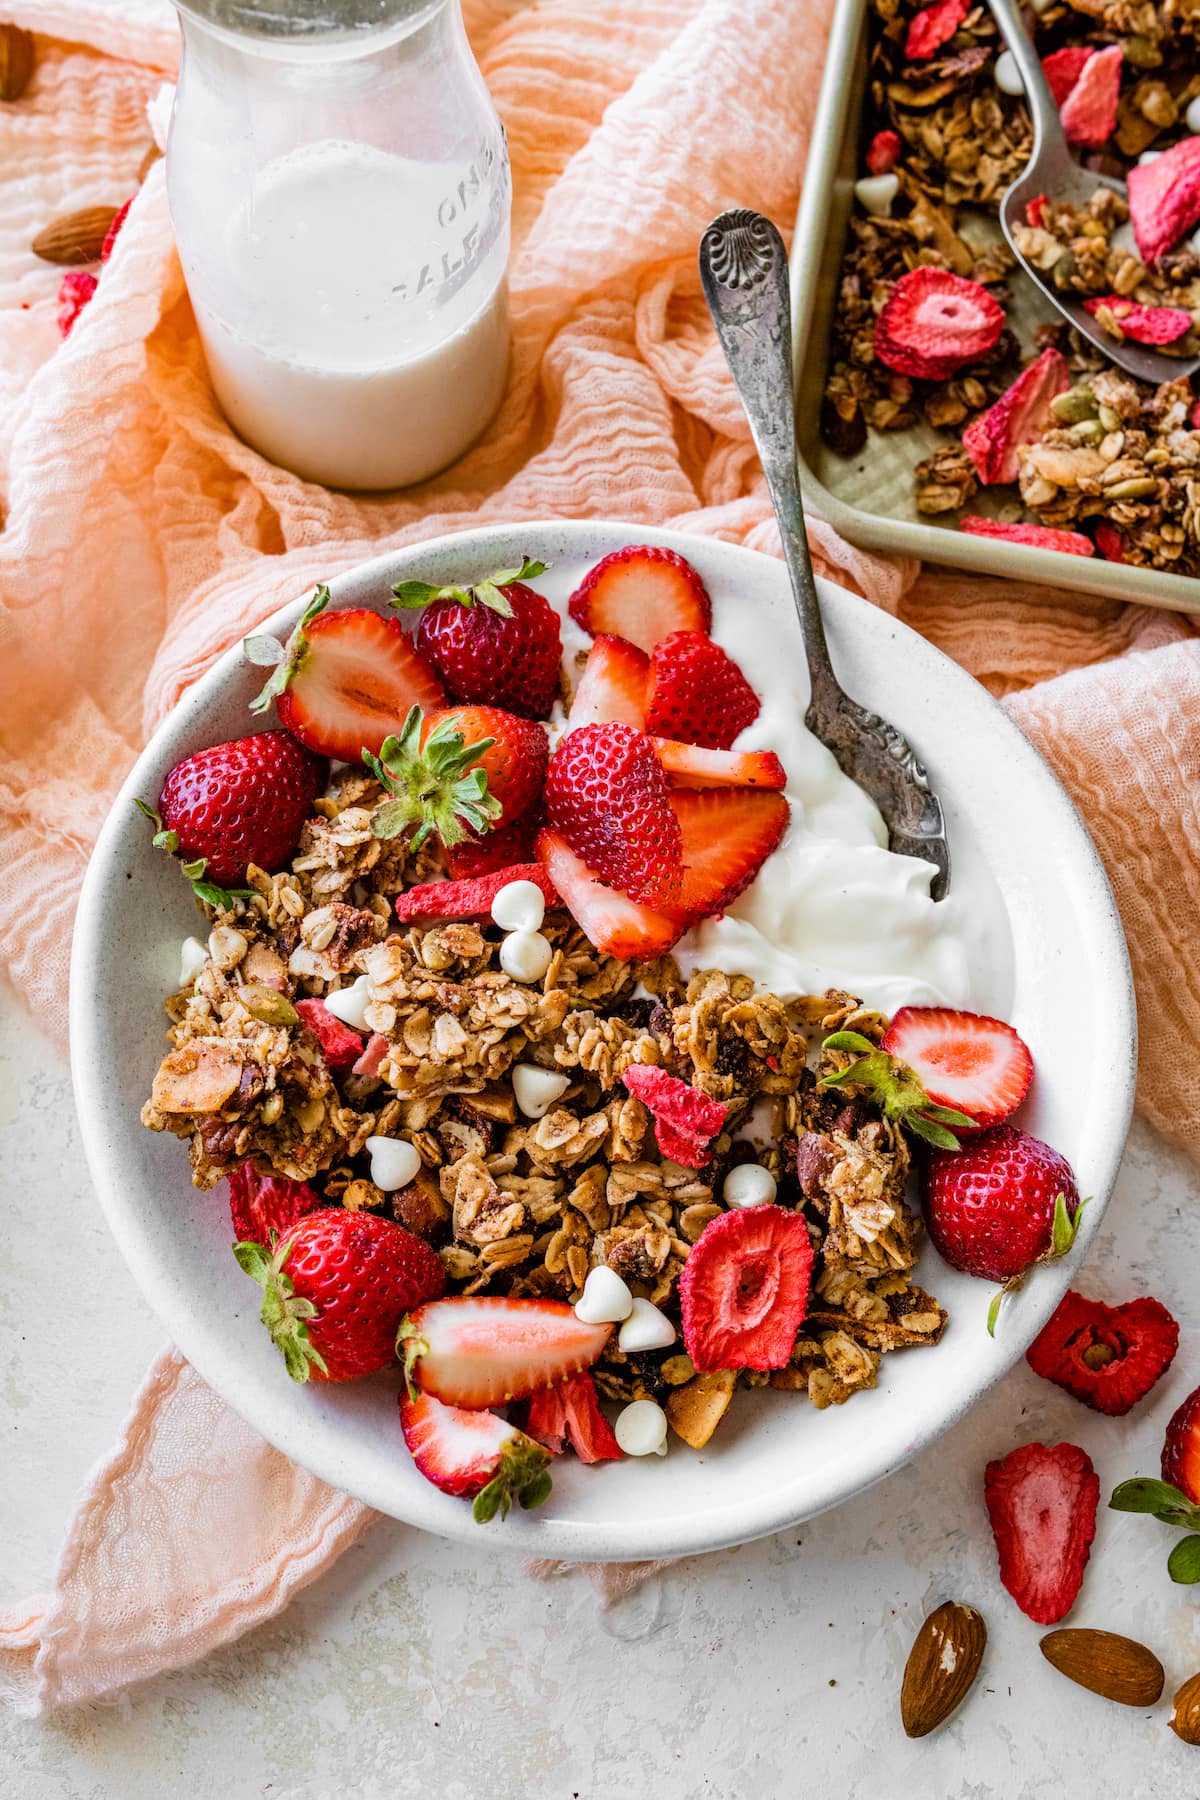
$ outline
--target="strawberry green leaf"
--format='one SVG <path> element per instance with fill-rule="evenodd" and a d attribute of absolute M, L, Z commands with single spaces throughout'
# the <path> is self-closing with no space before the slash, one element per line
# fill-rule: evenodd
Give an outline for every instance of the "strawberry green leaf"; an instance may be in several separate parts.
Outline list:
<path fill-rule="evenodd" d="M 903 1122 L 912 1133 L 939 1148 L 955 1151 L 960 1147 L 958 1138 L 944 1126 L 933 1121 L 928 1115 L 920 1113 L 910 1113 L 904 1117 Z"/>
<path fill-rule="evenodd" d="M 1056 1196 L 1053 1219 L 1051 1247 L 1047 1259 L 1052 1260 L 1065 1255 L 1073 1248 L 1084 1210 L 1089 1203 L 1090 1197 L 1081 1201 L 1073 1216 L 1068 1212 L 1065 1196 L 1061 1192 Z"/>
<path fill-rule="evenodd" d="M 870 1055 L 876 1051 L 877 1046 L 862 1034 L 848 1030 L 842 1030 L 829 1035 L 824 1040 L 825 1047 L 837 1050 L 853 1051 L 859 1054 Z"/>
<path fill-rule="evenodd" d="M 549 1457 L 543 1448 L 524 1436 L 517 1436 L 503 1447 L 495 1476 L 476 1497 L 472 1509 L 476 1522 L 487 1523 L 499 1512 L 501 1519 L 507 1518 L 514 1494 L 524 1510 L 532 1509 L 544 1503 L 552 1489 L 552 1479 L 547 1465 Z"/>
<path fill-rule="evenodd" d="M 846 1087 L 864 1092 L 879 1106 L 888 1120 L 896 1121 L 915 1135 L 942 1149 L 959 1150 L 959 1139 L 946 1127 L 950 1124 L 970 1126 L 974 1123 L 968 1116 L 932 1102 L 914 1071 L 855 1031 L 839 1031 L 824 1039 L 824 1049 L 862 1054 L 844 1068 L 823 1074 L 818 1084 L 822 1088 Z"/>
<path fill-rule="evenodd" d="M 1006 1295 L 1006 1289 L 1002 1286 L 993 1297 L 988 1309 L 986 1320 L 986 1328 L 989 1336 L 994 1338 L 997 1324 Z"/>
<path fill-rule="evenodd" d="M 419 1390 L 414 1377 L 415 1367 L 421 1356 L 428 1354 L 429 1346 L 407 1315 L 402 1321 L 398 1330 L 395 1347 L 396 1355 L 401 1364 L 409 1398 L 414 1401 L 419 1397 Z"/>
<path fill-rule="evenodd" d="M 1194 1584 L 1200 1581 L 1200 1535 L 1191 1535 L 1177 1541 L 1168 1558 L 1168 1572 L 1172 1581 L 1181 1584 Z"/>
<path fill-rule="evenodd" d="M 393 605 L 401 609 L 418 609 L 437 601 L 452 601 L 469 608 L 479 604 L 505 618 L 512 617 L 512 607 L 502 589 L 512 584 L 533 579 L 545 572 L 548 565 L 524 557 L 519 568 L 498 571 L 478 582 L 468 586 L 450 584 L 441 586 L 416 580 L 400 582 L 393 587 Z"/>
<path fill-rule="evenodd" d="M 244 638 L 242 646 L 244 660 L 254 666 L 273 668 L 278 666 L 283 660 L 285 652 L 282 644 L 278 639 L 262 635 Z"/>
<path fill-rule="evenodd" d="M 1194 1505 L 1185 1494 L 1171 1484 L 1149 1477 L 1134 1477 L 1117 1485 L 1108 1502 L 1110 1510 L 1148 1514 L 1167 1524 L 1200 1531 L 1200 1507 Z"/>
<path fill-rule="evenodd" d="M 295 1292 L 294 1284 L 284 1268 L 291 1246 L 285 1243 L 271 1255 L 262 1244 L 243 1242 L 234 1245 L 234 1255 L 243 1271 L 263 1289 L 261 1320 L 283 1357 L 288 1375 L 297 1382 L 307 1383 L 314 1369 L 327 1374 L 326 1361 L 311 1340 L 308 1323 L 319 1316 L 313 1302 Z"/>
<path fill-rule="evenodd" d="M 423 716 L 419 707 L 412 706 L 399 736 L 385 739 L 377 756 L 363 748 L 362 759 L 390 797 L 379 803 L 372 816 L 372 835 L 387 840 L 414 826 L 411 844 L 416 849 L 435 831 L 447 848 L 457 843 L 472 831 L 483 834 L 502 813 L 502 805 L 488 790 L 486 772 L 475 764 L 496 741 L 489 737 L 467 745 L 460 721 L 453 714 L 439 720 L 422 745 Z"/>
<path fill-rule="evenodd" d="M 272 672 L 265 685 L 251 703 L 249 710 L 258 716 L 268 711 L 276 698 L 286 690 L 307 646 L 305 627 L 321 614 L 330 603 L 331 593 L 327 585 L 318 583 L 313 597 L 285 645 L 267 636 L 257 634 L 242 641 L 243 659 L 255 666 L 272 668 Z"/>

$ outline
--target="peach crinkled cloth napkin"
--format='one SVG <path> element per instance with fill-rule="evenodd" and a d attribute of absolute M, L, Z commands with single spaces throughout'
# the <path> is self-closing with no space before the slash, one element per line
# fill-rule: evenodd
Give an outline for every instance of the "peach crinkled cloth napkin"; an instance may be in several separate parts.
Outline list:
<path fill-rule="evenodd" d="M 705 222 L 728 204 L 751 204 L 786 224 L 792 219 L 820 75 L 830 0 L 466 0 L 475 50 L 507 128 L 514 175 L 513 361 L 505 404 L 483 440 L 443 477 L 397 497 L 354 499 L 307 484 L 266 462 L 234 437 L 215 408 L 172 241 L 161 163 L 149 172 L 94 299 L 63 344 L 54 325 L 57 274 L 28 254 L 35 230 L 62 210 L 127 195 L 149 139 L 145 106 L 174 67 L 178 38 L 164 0 L 6 0 L 5 13 L 39 32 L 39 67 L 25 99 L 0 111 L 0 486 L 7 518 L 0 536 L 0 955 L 27 1002 L 63 1038 L 71 915 L 86 856 L 115 788 L 144 739 L 195 676 L 285 599 L 384 547 L 492 520 L 588 514 L 679 526 L 771 551 L 779 548 L 755 456 L 700 298 L 694 253 Z M 1192 926 L 1200 899 L 1200 645 L 1184 617 L 887 562 L 852 549 L 819 521 L 811 529 L 818 566 L 923 632 L 1001 695 L 1078 799 L 1104 856 L 1129 933 L 1144 1028 L 1140 1106 L 1176 1142 L 1200 1151 L 1200 1100 L 1188 1073 L 1200 1051 L 1200 978 Z M 0 1611 L 0 1692 L 28 1715 L 101 1694 L 195 1658 L 275 1613 L 371 1522 L 368 1510 L 305 1474 L 252 1434 L 170 1350 L 152 1368 L 116 1451 L 89 1479 L 48 1595 Z M 608 1571 L 609 1595 L 640 1572 Z"/>

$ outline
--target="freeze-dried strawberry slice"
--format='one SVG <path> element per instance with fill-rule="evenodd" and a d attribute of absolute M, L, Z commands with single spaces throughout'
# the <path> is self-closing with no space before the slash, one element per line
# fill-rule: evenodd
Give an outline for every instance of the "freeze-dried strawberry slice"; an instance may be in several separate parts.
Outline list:
<path fill-rule="evenodd" d="M 722 1213 L 708 1223 L 688 1255 L 678 1284 L 686 1349 L 698 1371 L 743 1368 L 762 1370 L 786 1367 L 808 1306 L 813 1255 L 808 1229 L 802 1216 L 770 1203 Z"/>
<path fill-rule="evenodd" d="M 560 905 L 557 892 L 539 861 L 513 865 L 474 879 L 420 884 L 399 895 L 395 903 L 396 916 L 400 922 L 451 920 L 487 920 L 490 916 L 492 903 L 502 887 L 514 881 L 530 881 L 540 886 L 548 906 Z"/>
<path fill-rule="evenodd" d="M 876 176 L 892 172 L 899 158 L 901 147 L 901 141 L 896 131 L 884 129 L 875 133 L 866 154 L 866 165 L 870 174 Z"/>
<path fill-rule="evenodd" d="M 991 537 L 1079 556 L 1090 556 L 1094 554 L 1094 547 L 1091 540 L 1083 534 L 1060 529 L 1040 526 L 1027 522 L 1008 524 L 976 515 L 967 515 L 960 520 L 961 529 L 968 534 Z"/>
<path fill-rule="evenodd" d="M 1129 170 L 1127 188 L 1131 222 L 1139 251 L 1145 263 L 1154 264 L 1200 221 L 1200 136 L 1191 136 L 1174 145 L 1149 164 L 1136 164 Z"/>
<path fill-rule="evenodd" d="M 638 1063 L 630 1066 L 621 1077 L 627 1090 L 644 1104 L 654 1117 L 658 1146 L 663 1155 L 687 1167 L 699 1169 L 712 1161 L 710 1143 L 723 1127 L 728 1109 L 723 1103 L 710 1098 L 689 1084 L 655 1066 Z"/>
<path fill-rule="evenodd" d="M 1084 300 L 1084 307 L 1111 336 L 1149 345 L 1164 345 L 1173 343 L 1187 334 L 1193 326 L 1192 314 L 1183 308 L 1145 305 L 1118 295 L 1105 295 Z"/>
<path fill-rule="evenodd" d="M 1056 106 L 1061 108 L 1082 74 L 1085 67 L 1096 52 L 1092 47 L 1071 45 L 1056 51 L 1042 59 L 1042 68 Z"/>
<path fill-rule="evenodd" d="M 1056 1384 L 1093 1409 L 1112 1417 L 1124 1415 L 1149 1392 L 1173 1361 L 1178 1345 L 1180 1327 L 1162 1303 L 1147 1295 L 1113 1308 L 1069 1289 L 1049 1321 L 1027 1351 L 1027 1361 L 1036 1374 Z"/>
<path fill-rule="evenodd" d="M 318 1037 L 328 1068 L 340 1070 L 352 1067 L 361 1056 L 364 1048 L 362 1036 L 338 1019 L 319 998 L 307 998 L 295 1002 L 295 1009 L 304 1023 Z"/>
<path fill-rule="evenodd" d="M 1085 63 L 1077 80 L 1060 106 L 1060 116 L 1067 142 L 1098 149 L 1106 144 L 1115 130 L 1120 92 L 1123 52 L 1120 45 L 1112 45 L 1091 55 Z"/>
<path fill-rule="evenodd" d="M 988 1464 L 985 1473 L 985 1500 L 998 1552 L 1001 1581 L 1025 1614 L 1039 1624 L 1055 1624 L 1067 1614 L 1079 1592 L 1095 1531 L 1100 1486 L 1092 1462 L 1080 1447 L 1064 1443 L 1051 1446 L 1031 1442 Z"/>
<path fill-rule="evenodd" d="M 1052 419 L 1051 400 L 1071 386 L 1068 364 L 1059 351 L 1051 347 L 1026 369 L 989 409 L 976 417 L 964 430 L 962 440 L 981 482 L 986 484 L 1014 482 L 1018 475 L 1017 447 L 1038 440 Z"/>
<path fill-rule="evenodd" d="M 1106 521 L 1099 521 L 1095 528 L 1095 544 L 1104 560 L 1124 564 L 1126 543 L 1124 536 L 1120 530 Z"/>
<path fill-rule="evenodd" d="M 896 283 L 876 322 L 875 350 L 880 362 L 902 374 L 927 379 L 943 379 L 996 344 L 1005 325 L 1004 310 L 984 286 L 940 269 L 921 266 L 903 275 Z"/>
<path fill-rule="evenodd" d="M 1031 228 L 1040 228 L 1043 223 L 1045 209 L 1048 203 L 1047 195 L 1039 194 L 1027 201 L 1025 206 L 1026 222 Z"/>
<path fill-rule="evenodd" d="M 916 14 L 910 22 L 905 42 L 905 55 L 910 61 L 927 59 L 952 38 L 970 11 L 970 0 L 935 0 Z"/>

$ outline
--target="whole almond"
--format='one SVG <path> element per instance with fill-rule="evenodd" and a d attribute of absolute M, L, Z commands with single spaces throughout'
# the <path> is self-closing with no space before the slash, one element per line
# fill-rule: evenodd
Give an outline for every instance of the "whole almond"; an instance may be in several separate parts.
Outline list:
<path fill-rule="evenodd" d="M 37 256 L 49 262 L 62 265 L 80 265 L 98 261 L 117 208 L 109 205 L 95 205 L 63 215 L 46 226 L 34 239 L 31 248 Z"/>
<path fill-rule="evenodd" d="M 1063 1628 L 1049 1633 L 1039 1641 L 1043 1655 L 1065 1676 L 1080 1685 L 1119 1704 L 1140 1707 L 1152 1705 L 1161 1697 L 1165 1679 L 1163 1667 L 1153 1652 L 1139 1642 L 1112 1632 L 1083 1628 Z"/>
<path fill-rule="evenodd" d="M 978 1673 L 987 1639 L 985 1621 L 974 1608 L 950 1602 L 938 1606 L 924 1621 L 913 1644 L 905 1668 L 900 1699 L 902 1723 L 909 1738 L 923 1737 L 940 1725 L 964 1699 Z"/>
<path fill-rule="evenodd" d="M 33 35 L 28 31 L 12 23 L 0 22 L 0 100 L 5 102 L 18 100 L 25 93 L 35 65 L 35 47 Z"/>
<path fill-rule="evenodd" d="M 1193 1745 L 1200 1745 L 1200 1672 L 1183 1683 L 1174 1696 L 1173 1713 L 1169 1723 L 1170 1727 L 1183 1742 Z"/>

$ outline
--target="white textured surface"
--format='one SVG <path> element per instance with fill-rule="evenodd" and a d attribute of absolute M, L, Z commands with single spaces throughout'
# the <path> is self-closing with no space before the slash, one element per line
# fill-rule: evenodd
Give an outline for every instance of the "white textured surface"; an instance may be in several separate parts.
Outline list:
<path fill-rule="evenodd" d="M 1038 1633 L 999 1589 L 980 1490 L 985 1459 L 1033 1436 L 1079 1441 L 1096 1460 L 1104 1494 L 1125 1473 L 1154 1471 L 1165 1418 L 1200 1375 L 1200 1334 L 1186 1332 L 1178 1362 L 1158 1391 L 1129 1421 L 1102 1421 L 1020 1367 L 942 1442 L 880 1488 L 795 1532 L 677 1566 L 604 1615 L 581 1578 L 535 1583 L 479 1546 L 452 1545 L 383 1523 L 283 1617 L 200 1667 L 144 1685 L 129 1698 L 34 1725 L 0 1716 L 0 1790 L 22 1800 L 172 1800 L 177 1796 L 283 1800 L 493 1800 L 536 1792 L 552 1800 L 770 1800 L 927 1794 L 933 1800 L 1174 1799 L 1200 1791 L 1200 1755 L 1172 1738 L 1167 1701 L 1145 1713 L 1115 1708 L 1064 1683 L 1037 1654 Z M 0 992 L 0 1154 L 7 1220 L 0 1251 L 0 1592 L 13 1597 L 46 1585 L 71 1499 L 87 1464 L 107 1447 L 160 1333 L 118 1257 L 87 1187 L 64 1067 Z M 1187 1323 L 1200 1287 L 1200 1183 L 1191 1167 L 1138 1126 L 1082 1287 L 1110 1300 L 1153 1290 Z M 1164 1557 L 1173 1535 L 1154 1523 L 1102 1512 L 1092 1564 L 1072 1622 L 1123 1629 L 1157 1648 L 1172 1688 L 1200 1665 L 1200 1599 L 1169 1584 Z M 953 1596 L 981 1607 L 991 1636 L 977 1688 L 950 1726 L 918 1745 L 905 1741 L 896 1716 L 899 1673 L 918 1620 L 931 1605 Z"/>

